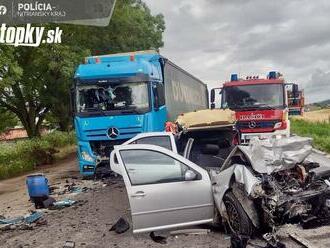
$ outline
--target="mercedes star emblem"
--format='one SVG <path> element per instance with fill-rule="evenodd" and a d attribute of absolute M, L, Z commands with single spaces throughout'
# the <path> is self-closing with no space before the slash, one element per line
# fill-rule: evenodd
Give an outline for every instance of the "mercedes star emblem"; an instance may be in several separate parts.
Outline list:
<path fill-rule="evenodd" d="M 108 136 L 113 139 L 117 138 L 119 134 L 119 130 L 117 128 L 113 127 L 111 128 L 109 128 L 108 131 Z"/>
<path fill-rule="evenodd" d="M 256 127 L 257 125 L 255 121 L 251 121 L 250 123 L 249 121 L 249 128 L 252 129 Z"/>

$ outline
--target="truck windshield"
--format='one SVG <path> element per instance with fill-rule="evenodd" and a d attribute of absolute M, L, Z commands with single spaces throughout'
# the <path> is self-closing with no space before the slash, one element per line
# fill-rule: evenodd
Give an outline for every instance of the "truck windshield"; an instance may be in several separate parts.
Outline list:
<path fill-rule="evenodd" d="M 263 109 L 284 108 L 284 88 L 282 84 L 260 84 L 258 85 L 253 85 L 231 86 L 223 88 L 222 101 L 222 108 L 239 109 Z"/>
<path fill-rule="evenodd" d="M 94 112 L 100 112 L 104 113 L 109 111 L 131 113 L 142 113 L 147 112 L 149 108 L 148 85 L 146 82 L 136 82 L 132 83 L 108 83 L 104 85 L 93 85 L 77 86 L 77 112 L 81 113 Z"/>

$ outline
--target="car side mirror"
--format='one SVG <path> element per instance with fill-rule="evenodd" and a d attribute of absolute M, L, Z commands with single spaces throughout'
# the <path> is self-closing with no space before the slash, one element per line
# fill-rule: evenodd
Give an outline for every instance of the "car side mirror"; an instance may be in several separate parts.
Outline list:
<path fill-rule="evenodd" d="M 187 170 L 185 173 L 185 181 L 190 181 L 195 180 L 197 176 L 196 173 L 191 170 Z"/>

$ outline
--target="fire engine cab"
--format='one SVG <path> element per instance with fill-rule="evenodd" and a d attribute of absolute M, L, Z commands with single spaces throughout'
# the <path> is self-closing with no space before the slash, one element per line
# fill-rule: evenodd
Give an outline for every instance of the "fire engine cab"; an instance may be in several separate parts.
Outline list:
<path fill-rule="evenodd" d="M 265 138 L 274 137 L 278 138 L 283 137 L 288 137 L 290 134 L 290 122 L 288 118 L 288 99 L 285 80 L 279 72 L 271 71 L 267 76 L 267 78 L 259 78 L 258 76 L 250 77 L 250 76 L 245 79 L 238 78 L 238 74 L 232 74 L 230 82 L 225 82 L 222 88 L 212 89 L 211 92 L 211 108 L 215 108 L 215 90 L 220 89 L 221 99 L 221 108 L 225 109 L 228 108 L 236 112 L 235 114 L 237 122 L 236 126 L 241 135 L 241 143 L 248 143 L 250 139 L 254 137 Z"/>

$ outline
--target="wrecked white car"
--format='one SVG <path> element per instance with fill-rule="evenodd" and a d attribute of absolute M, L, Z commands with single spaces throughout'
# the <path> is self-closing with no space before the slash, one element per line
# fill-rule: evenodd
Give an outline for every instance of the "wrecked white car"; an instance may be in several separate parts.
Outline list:
<path fill-rule="evenodd" d="M 319 165 L 307 159 L 312 150 L 311 145 L 311 140 L 307 138 L 294 137 L 278 140 L 252 140 L 249 146 L 232 145 L 235 134 L 231 126 L 219 128 L 207 129 L 200 128 L 174 135 L 170 133 L 151 133 L 141 134 L 114 149 L 110 157 L 110 165 L 112 170 L 122 176 L 127 190 L 131 210 L 134 233 L 155 231 L 194 225 L 203 223 L 226 222 L 233 232 L 248 235 L 252 235 L 256 230 L 269 231 L 284 223 L 293 222 L 305 222 L 322 219 L 327 219 L 329 215 L 330 183 L 325 179 L 316 177 L 312 169 Z"/>

